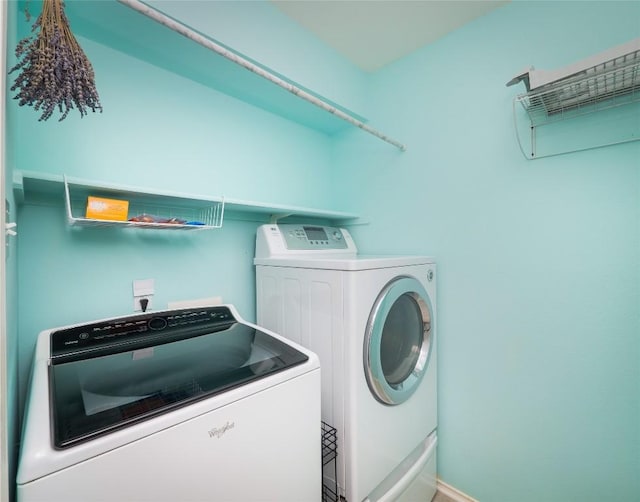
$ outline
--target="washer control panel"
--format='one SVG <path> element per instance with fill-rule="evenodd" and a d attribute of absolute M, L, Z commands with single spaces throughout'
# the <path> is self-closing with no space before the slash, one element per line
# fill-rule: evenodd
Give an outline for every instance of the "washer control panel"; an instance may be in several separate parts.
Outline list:
<path fill-rule="evenodd" d="M 164 343 L 174 337 L 194 336 L 200 334 L 217 331 L 235 322 L 235 318 L 227 307 L 221 306 L 201 307 L 203 308 L 171 310 L 153 313 L 140 314 L 65 328 L 52 332 L 50 337 L 52 364 L 85 357 L 89 353 L 102 353 L 109 350 L 118 351 L 113 347 L 120 346 L 132 349 L 156 335 L 164 339 Z"/>

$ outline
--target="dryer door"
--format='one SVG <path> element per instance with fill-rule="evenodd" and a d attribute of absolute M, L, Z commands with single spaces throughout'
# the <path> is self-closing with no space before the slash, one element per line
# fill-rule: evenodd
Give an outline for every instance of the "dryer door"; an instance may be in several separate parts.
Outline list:
<path fill-rule="evenodd" d="M 427 370 L 433 342 L 432 329 L 433 316 L 431 303 L 428 294 L 420 282 L 413 277 L 400 276 L 387 283 L 377 298 L 369 317 L 364 342 L 364 365 L 367 382 L 371 391 L 377 400 L 388 405 L 397 405 L 407 400 L 417 388 Z"/>

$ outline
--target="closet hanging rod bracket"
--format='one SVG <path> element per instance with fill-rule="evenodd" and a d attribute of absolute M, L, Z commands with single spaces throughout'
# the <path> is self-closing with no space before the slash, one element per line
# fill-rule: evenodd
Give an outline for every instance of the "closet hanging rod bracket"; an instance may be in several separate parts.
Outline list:
<path fill-rule="evenodd" d="M 208 38 L 178 21 L 139 0 L 117 0 L 121 3 L 133 9 L 176 32 L 248 70 L 262 77 L 304 100 L 396 147 L 402 151 L 406 151 L 406 146 L 399 142 L 370 127 L 364 123 L 345 113 L 315 96 L 284 80 Z"/>

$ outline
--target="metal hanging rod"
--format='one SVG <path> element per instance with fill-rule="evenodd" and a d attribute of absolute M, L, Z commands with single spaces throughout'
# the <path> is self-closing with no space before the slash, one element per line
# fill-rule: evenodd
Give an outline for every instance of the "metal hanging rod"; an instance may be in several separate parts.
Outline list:
<path fill-rule="evenodd" d="M 405 145 L 387 136 L 331 105 L 296 86 L 291 84 L 220 45 L 183 24 L 138 0 L 117 0 L 121 3 L 141 13 L 174 31 L 213 51 L 231 61 L 277 85 L 295 95 L 349 123 L 404 151 L 407 149 Z"/>

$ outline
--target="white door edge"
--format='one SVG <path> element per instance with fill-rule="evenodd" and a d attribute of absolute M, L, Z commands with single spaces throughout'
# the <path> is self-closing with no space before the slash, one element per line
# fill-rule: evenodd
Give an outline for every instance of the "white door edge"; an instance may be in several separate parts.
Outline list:
<path fill-rule="evenodd" d="M 6 310 L 6 242 L 5 231 L 6 219 L 5 202 L 6 198 L 5 187 L 5 115 L 6 93 L 6 15 L 8 2 L 2 1 L 0 5 L 0 66 L 3 70 L 0 79 L 0 142 L 0 209 L 2 216 L 0 223 L 1 234 L 0 243 L 0 280 L 1 284 L 0 291 L 0 502 L 9 502 L 9 440 L 8 436 L 7 369 Z"/>

